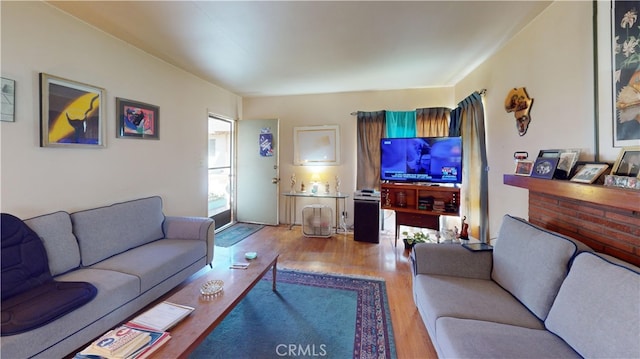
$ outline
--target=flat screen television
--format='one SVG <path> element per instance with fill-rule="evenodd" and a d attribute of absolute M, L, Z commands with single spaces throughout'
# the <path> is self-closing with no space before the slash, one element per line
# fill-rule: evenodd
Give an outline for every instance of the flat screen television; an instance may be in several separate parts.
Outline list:
<path fill-rule="evenodd" d="M 381 174 L 380 178 L 384 181 L 401 182 L 416 182 L 460 184 L 462 180 L 462 146 L 461 137 L 416 137 L 412 138 L 381 138 Z"/>

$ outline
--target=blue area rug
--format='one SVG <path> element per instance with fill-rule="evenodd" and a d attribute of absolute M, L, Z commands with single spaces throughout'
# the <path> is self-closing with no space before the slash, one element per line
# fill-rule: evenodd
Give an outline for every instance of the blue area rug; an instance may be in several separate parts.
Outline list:
<path fill-rule="evenodd" d="M 385 283 L 381 280 L 284 270 L 277 270 L 277 292 L 271 291 L 271 271 L 266 275 L 189 357 L 193 359 L 226 358 L 280 358 L 284 357 L 307 358 L 396 358 L 396 353 Z"/>
<path fill-rule="evenodd" d="M 231 226 L 215 234 L 215 238 L 214 240 L 215 246 L 224 247 L 229 247 L 239 242 L 252 234 L 256 232 L 264 227 L 264 225 L 257 224 L 243 223 L 236 223 Z"/>

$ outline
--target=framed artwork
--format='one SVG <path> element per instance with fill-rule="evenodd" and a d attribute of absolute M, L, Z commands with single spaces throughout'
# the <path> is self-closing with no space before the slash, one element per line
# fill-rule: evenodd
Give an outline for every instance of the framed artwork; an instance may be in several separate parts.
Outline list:
<path fill-rule="evenodd" d="M 592 183 L 597 180 L 604 171 L 608 169 L 609 165 L 608 164 L 586 163 L 581 167 L 571 179 L 571 181 L 575 182 L 586 183 Z"/>
<path fill-rule="evenodd" d="M 1 82 L 0 86 L 1 92 L 1 116 L 0 120 L 8 122 L 15 122 L 15 81 L 7 78 L 1 78 Z"/>
<path fill-rule="evenodd" d="M 40 147 L 91 147 L 96 148 L 105 147 L 104 136 L 104 110 L 105 89 L 69 80 L 43 73 L 40 73 Z"/>
<path fill-rule="evenodd" d="M 640 146 L 633 147 L 625 147 L 621 149 L 618 157 L 612 168 L 611 174 L 617 176 L 638 177 L 640 174 Z"/>
<path fill-rule="evenodd" d="M 116 98 L 116 111 L 118 120 L 117 137 L 122 138 L 159 139 L 159 107 L 152 105 L 136 101 L 120 98 Z"/>
<path fill-rule="evenodd" d="M 597 135 L 600 139 L 599 143 L 612 143 L 613 147 L 635 146 L 640 145 L 640 104 L 637 100 L 637 83 L 640 79 L 640 73 L 637 66 L 640 60 L 640 29 L 637 16 L 638 7 L 636 1 L 613 0 L 615 1 L 596 1 L 597 15 L 596 29 L 594 33 L 597 52 L 594 56 L 598 77 L 595 85 L 598 96 L 597 102 Z M 609 142 L 608 136 L 613 139 Z"/>
<path fill-rule="evenodd" d="M 326 125 L 321 126 L 294 127 L 294 165 L 340 165 L 340 146 L 339 125 Z"/>
<path fill-rule="evenodd" d="M 516 165 L 515 174 L 517 175 L 528 176 L 531 174 L 533 166 L 533 161 L 525 160 L 518 160 L 516 161 Z"/>
<path fill-rule="evenodd" d="M 559 160 L 559 157 L 538 157 L 532 167 L 531 177 L 547 179 L 552 179 Z"/>

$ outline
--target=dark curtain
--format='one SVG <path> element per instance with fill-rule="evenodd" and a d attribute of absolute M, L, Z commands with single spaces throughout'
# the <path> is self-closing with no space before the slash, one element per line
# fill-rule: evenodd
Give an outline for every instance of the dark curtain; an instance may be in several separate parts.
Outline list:
<path fill-rule="evenodd" d="M 385 111 L 369 112 L 365 112 L 357 111 L 357 189 L 369 188 L 379 190 L 380 188 L 380 140 L 385 137 Z"/>
<path fill-rule="evenodd" d="M 461 109 L 462 108 L 458 107 L 452 110 L 451 111 L 450 115 L 449 132 L 449 136 L 453 137 L 457 137 L 461 136 Z"/>
<path fill-rule="evenodd" d="M 488 218 L 488 167 L 486 151 L 484 108 L 481 95 L 475 92 L 459 103 L 458 107 L 460 116 L 456 126 L 459 127 L 463 145 L 463 190 L 462 211 L 461 215 L 466 216 L 471 235 L 486 243 L 489 237 Z"/>
<path fill-rule="evenodd" d="M 416 131 L 418 137 L 442 137 L 449 136 L 449 119 L 451 110 L 449 108 L 441 107 L 435 108 L 424 108 L 416 110 Z"/>

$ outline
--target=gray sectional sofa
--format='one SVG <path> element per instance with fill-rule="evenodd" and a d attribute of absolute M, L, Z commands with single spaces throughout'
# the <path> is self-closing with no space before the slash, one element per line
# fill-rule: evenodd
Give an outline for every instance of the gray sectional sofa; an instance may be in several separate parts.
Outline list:
<path fill-rule="evenodd" d="M 578 241 L 535 226 L 522 219 L 505 216 L 493 251 L 472 252 L 457 244 L 417 244 L 412 254 L 414 275 L 413 280 L 414 301 L 440 358 L 640 358 L 640 268 L 608 256 L 591 251 Z"/>
<path fill-rule="evenodd" d="M 212 219 L 196 217 L 173 217 L 163 215 L 161 197 L 150 197 L 69 214 L 61 211 L 29 219 L 24 221 L 43 241 L 49 262 L 49 268 L 56 281 L 80 281 L 92 283 L 98 289 L 97 296 L 85 305 L 43 326 L 24 333 L 2 337 L 0 343 L 1 358 L 59 358 L 68 355 L 129 317 L 213 261 L 215 224 Z"/>

